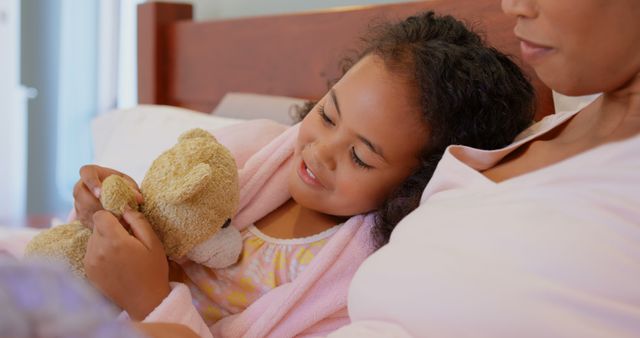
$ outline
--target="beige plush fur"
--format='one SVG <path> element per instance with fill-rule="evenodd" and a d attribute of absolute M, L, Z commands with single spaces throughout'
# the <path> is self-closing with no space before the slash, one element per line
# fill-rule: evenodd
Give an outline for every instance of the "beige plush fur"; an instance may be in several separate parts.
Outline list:
<path fill-rule="evenodd" d="M 152 164 L 144 178 L 140 189 L 144 198 L 144 204 L 139 207 L 155 230 L 164 245 L 166 253 L 170 258 L 177 259 L 184 257 L 195 247 L 211 240 L 235 212 L 239 198 L 237 170 L 235 162 L 228 150 L 218 143 L 212 135 L 201 129 L 193 129 L 181 135 L 177 144 L 159 156 Z M 82 260 L 91 231 L 78 222 L 74 222 L 43 231 L 27 245 L 26 256 L 39 256 L 60 258 L 68 262 L 75 273 L 84 276 Z M 101 202 L 104 208 L 120 217 L 126 204 L 134 209 L 138 208 L 133 191 L 120 176 L 111 175 L 102 184 Z M 224 238 L 227 243 L 213 245 L 228 247 L 231 253 L 225 256 L 237 258 L 242 244 L 239 234 Z M 218 251 L 211 255 L 219 255 Z"/>

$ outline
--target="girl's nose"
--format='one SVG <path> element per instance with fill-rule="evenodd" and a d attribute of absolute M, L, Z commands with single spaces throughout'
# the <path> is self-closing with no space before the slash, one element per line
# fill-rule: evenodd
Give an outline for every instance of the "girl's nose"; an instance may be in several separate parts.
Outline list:
<path fill-rule="evenodd" d="M 529 18 L 533 18 L 537 16 L 537 0 L 502 0 L 501 4 L 503 12 L 509 15 L 517 17 Z"/>
<path fill-rule="evenodd" d="M 336 170 L 336 149 L 335 145 L 329 142 L 316 142 L 314 145 L 315 155 L 316 153 L 316 158 L 320 165 L 331 171 Z"/>

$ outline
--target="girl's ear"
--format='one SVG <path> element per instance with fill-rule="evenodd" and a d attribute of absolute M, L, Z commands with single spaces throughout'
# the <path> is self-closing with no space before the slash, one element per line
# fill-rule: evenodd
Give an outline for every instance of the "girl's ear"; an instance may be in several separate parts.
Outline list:
<path fill-rule="evenodd" d="M 184 176 L 175 178 L 170 182 L 166 188 L 165 197 L 168 203 L 177 204 L 186 201 L 199 193 L 207 184 L 213 176 L 213 169 L 206 163 L 200 163 L 195 166 Z"/>

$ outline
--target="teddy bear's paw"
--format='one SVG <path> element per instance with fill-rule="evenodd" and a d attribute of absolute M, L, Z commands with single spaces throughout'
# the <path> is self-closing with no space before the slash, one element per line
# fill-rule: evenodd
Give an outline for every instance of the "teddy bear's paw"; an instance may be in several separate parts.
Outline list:
<path fill-rule="evenodd" d="M 139 206 L 136 200 L 135 191 L 129 185 L 124 178 L 118 175 L 109 175 L 102 183 L 102 192 L 100 196 L 100 200 L 103 207 L 118 217 L 122 217 L 125 205 L 127 205 L 134 210 L 138 210 Z"/>

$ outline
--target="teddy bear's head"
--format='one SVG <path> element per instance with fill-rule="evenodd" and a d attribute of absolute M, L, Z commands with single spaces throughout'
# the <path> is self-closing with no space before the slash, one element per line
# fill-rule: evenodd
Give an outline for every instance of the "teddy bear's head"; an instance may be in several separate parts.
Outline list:
<path fill-rule="evenodd" d="M 141 185 L 141 191 L 144 197 L 143 212 L 158 234 L 169 257 L 176 259 L 186 256 L 201 263 L 211 257 L 204 258 L 197 255 L 208 255 L 223 254 L 229 256 L 232 261 L 213 265 L 228 265 L 236 260 L 241 248 L 241 236 L 234 227 L 227 227 L 231 218 L 235 213 L 239 198 L 238 178 L 235 160 L 227 149 L 216 141 L 211 134 L 201 129 L 193 129 L 181 135 L 176 145 L 163 153 L 152 163 L 145 176 Z M 188 255 L 197 248 L 195 253 Z"/>

